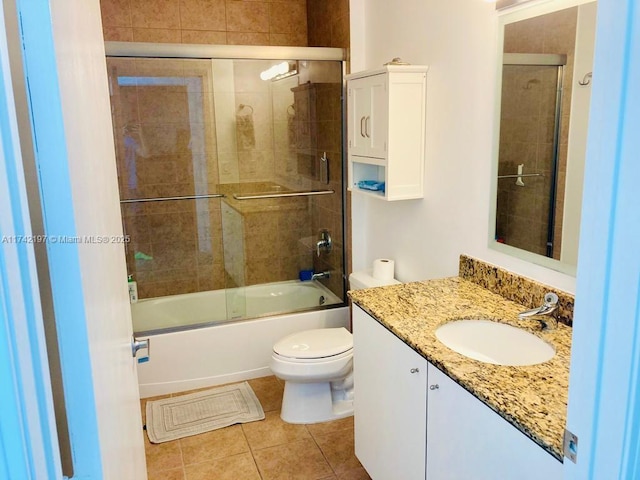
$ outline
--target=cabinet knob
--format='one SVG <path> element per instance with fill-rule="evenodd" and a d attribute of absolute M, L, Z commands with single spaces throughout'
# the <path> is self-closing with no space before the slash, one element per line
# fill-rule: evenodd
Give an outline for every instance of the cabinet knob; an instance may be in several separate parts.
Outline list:
<path fill-rule="evenodd" d="M 429 386 L 430 390 L 435 390 L 439 389 L 439 385 L 438 384 L 434 384 Z"/>
<path fill-rule="evenodd" d="M 419 368 L 411 368 L 410 371 L 410 373 L 417 373 L 419 372 Z"/>

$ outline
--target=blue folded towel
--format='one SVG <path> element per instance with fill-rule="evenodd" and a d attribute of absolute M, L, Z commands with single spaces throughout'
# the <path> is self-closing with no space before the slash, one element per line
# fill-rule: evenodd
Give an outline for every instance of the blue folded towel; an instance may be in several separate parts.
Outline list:
<path fill-rule="evenodd" d="M 385 190 L 385 182 L 376 181 L 372 180 L 362 180 L 357 183 L 358 188 L 368 190 L 384 192 Z"/>
<path fill-rule="evenodd" d="M 299 277 L 300 281 L 307 281 L 312 280 L 313 276 L 313 271 L 312 269 L 310 270 L 301 270 L 299 273 Z"/>

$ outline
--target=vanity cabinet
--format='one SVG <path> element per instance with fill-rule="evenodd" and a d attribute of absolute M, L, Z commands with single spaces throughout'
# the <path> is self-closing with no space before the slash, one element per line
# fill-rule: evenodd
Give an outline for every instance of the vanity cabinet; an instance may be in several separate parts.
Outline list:
<path fill-rule="evenodd" d="M 373 480 L 419 479 L 424 480 L 541 480 L 558 480 L 562 478 L 562 464 L 512 425 L 426 360 L 360 308 L 353 306 L 354 364 L 355 451 L 358 458 Z"/>
<path fill-rule="evenodd" d="M 347 76 L 347 89 L 348 167 L 349 189 L 387 200 L 423 198 L 426 102 L 426 66 L 400 65 L 387 65 L 382 69 L 357 73 Z M 358 183 L 363 180 L 369 180 L 385 182 L 385 192 L 359 189 Z"/>
<path fill-rule="evenodd" d="M 355 443 L 355 453 L 373 480 L 425 480 L 426 430 L 427 361 L 358 307 L 353 307 Z"/>

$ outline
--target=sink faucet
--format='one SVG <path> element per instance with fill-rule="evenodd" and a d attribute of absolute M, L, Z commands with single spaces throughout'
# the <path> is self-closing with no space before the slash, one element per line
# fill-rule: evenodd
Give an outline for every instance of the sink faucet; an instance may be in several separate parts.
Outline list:
<path fill-rule="evenodd" d="M 518 314 L 518 319 L 523 319 L 532 317 L 540 322 L 543 330 L 551 329 L 557 327 L 557 319 L 553 313 L 557 311 L 558 305 L 558 297 L 555 293 L 549 292 L 544 295 L 544 302 L 542 306 L 530 310 L 524 311 Z"/>
<path fill-rule="evenodd" d="M 325 272 L 313 273 L 311 279 L 312 280 L 322 279 L 326 279 L 330 278 L 331 274 L 331 272 L 329 271 L 323 271 Z"/>

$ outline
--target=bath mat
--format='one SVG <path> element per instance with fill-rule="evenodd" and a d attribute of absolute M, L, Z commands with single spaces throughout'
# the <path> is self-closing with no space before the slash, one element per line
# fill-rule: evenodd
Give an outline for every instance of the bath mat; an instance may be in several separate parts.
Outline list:
<path fill-rule="evenodd" d="M 265 415 L 260 403 L 247 381 L 185 395 L 146 402 L 146 427 L 148 436 L 151 443 L 160 443 L 203 433 L 238 423 L 244 423 L 264 419 Z"/>

